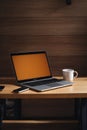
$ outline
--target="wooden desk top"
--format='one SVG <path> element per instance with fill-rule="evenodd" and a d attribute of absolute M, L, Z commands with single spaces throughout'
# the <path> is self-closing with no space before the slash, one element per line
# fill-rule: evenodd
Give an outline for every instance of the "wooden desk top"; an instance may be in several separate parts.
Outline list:
<path fill-rule="evenodd" d="M 61 88 L 48 91 L 42 92 L 36 92 L 32 90 L 26 91 L 20 94 L 16 94 L 12 93 L 13 90 L 17 88 L 18 88 L 18 86 L 10 84 L 5 84 L 4 83 L 5 87 L 1 92 L 0 90 L 0 99 L 8 98 L 9 99 L 31 99 L 36 98 L 34 99 L 39 98 L 50 98 L 48 99 L 53 98 L 87 98 L 87 77 L 83 77 L 85 78 L 77 78 L 74 82 L 72 86 L 65 87 Z"/>

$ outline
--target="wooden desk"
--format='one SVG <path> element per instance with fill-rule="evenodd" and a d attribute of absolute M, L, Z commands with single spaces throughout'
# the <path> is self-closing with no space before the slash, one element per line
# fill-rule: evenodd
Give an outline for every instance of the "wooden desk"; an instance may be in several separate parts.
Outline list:
<path fill-rule="evenodd" d="M 39 99 L 48 98 L 48 99 L 53 98 L 57 99 L 60 98 L 73 98 L 78 100 L 79 101 L 78 99 L 80 99 L 80 104 L 79 106 L 77 101 L 76 105 L 78 109 L 77 113 L 78 117 L 81 117 L 80 122 L 81 126 L 81 130 L 87 130 L 87 79 L 86 77 L 84 78 L 77 78 L 73 84 L 72 86 L 64 87 L 59 89 L 49 90 L 51 91 L 40 92 L 36 92 L 31 90 L 24 92 L 20 94 L 16 94 L 12 93 L 13 90 L 17 88 L 18 88 L 18 86 L 10 84 L 3 84 L 5 85 L 5 89 L 4 87 L 3 91 L 0 92 L 0 99 L 7 99 L 5 98 L 12 99 L 33 99 L 31 98 L 35 99 L 33 98 L 37 99 L 35 98 Z M 79 107 L 80 105 L 80 109 Z"/>

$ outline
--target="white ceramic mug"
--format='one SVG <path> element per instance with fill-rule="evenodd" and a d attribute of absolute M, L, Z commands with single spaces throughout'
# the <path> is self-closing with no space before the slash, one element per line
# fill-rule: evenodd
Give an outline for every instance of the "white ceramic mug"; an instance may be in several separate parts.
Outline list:
<path fill-rule="evenodd" d="M 71 81 L 72 83 L 74 79 L 78 77 L 78 72 L 72 69 L 63 69 L 62 72 L 63 72 L 63 76 L 64 80 Z"/>

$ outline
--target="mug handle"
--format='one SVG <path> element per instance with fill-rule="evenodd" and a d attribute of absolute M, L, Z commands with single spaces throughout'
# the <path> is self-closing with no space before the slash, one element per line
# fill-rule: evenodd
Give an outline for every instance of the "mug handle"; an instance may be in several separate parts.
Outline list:
<path fill-rule="evenodd" d="M 76 71 L 74 71 L 74 75 L 75 73 L 74 78 L 76 78 L 78 77 L 78 72 Z"/>

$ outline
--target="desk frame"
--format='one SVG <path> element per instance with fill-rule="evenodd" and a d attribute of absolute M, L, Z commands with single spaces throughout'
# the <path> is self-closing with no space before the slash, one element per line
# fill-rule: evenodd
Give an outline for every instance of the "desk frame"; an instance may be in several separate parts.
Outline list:
<path fill-rule="evenodd" d="M 75 108 L 76 112 L 75 110 L 75 115 L 76 121 L 77 119 L 80 123 L 79 124 L 79 130 L 87 130 L 87 99 L 85 98 L 81 99 L 75 99 Z M 0 130 L 2 130 L 2 124 L 4 112 L 4 104 L 5 100 L 0 100 Z"/>

